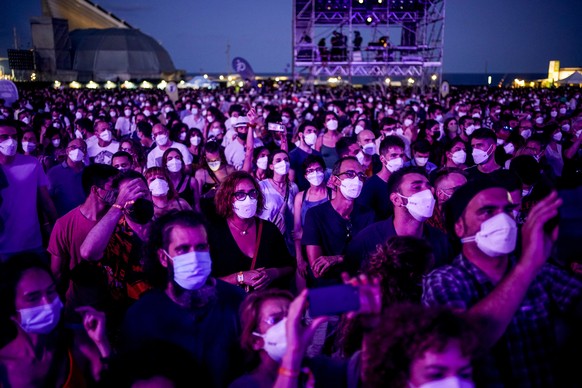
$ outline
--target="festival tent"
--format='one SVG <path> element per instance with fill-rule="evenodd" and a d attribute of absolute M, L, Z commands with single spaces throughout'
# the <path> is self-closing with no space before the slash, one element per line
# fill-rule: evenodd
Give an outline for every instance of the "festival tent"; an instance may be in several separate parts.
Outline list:
<path fill-rule="evenodd" d="M 558 81 L 557 82 L 558 84 L 567 85 L 571 84 L 575 84 L 579 85 L 582 84 L 582 73 L 581 73 L 577 71 L 565 78 Z"/>

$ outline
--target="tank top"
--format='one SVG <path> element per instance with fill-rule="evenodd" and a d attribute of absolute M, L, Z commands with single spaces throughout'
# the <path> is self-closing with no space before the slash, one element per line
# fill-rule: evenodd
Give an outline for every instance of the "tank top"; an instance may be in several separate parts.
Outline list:
<path fill-rule="evenodd" d="M 332 169 L 335 163 L 339 158 L 335 147 L 329 147 L 325 145 L 322 144 L 321 150 L 322 158 L 323 158 L 327 168 Z"/>
<path fill-rule="evenodd" d="M 331 192 L 330 188 L 327 188 L 327 197 L 317 201 L 308 201 L 306 200 L 307 192 L 308 190 L 303 191 L 301 210 L 300 214 L 301 220 L 301 224 L 303 227 L 305 220 L 305 216 L 308 210 L 311 208 L 328 201 L 331 199 Z"/>
<path fill-rule="evenodd" d="M 184 199 L 194 209 L 194 191 L 193 191 L 190 183 L 191 177 L 188 175 L 184 174 L 178 185 L 176 189 L 178 191 L 180 198 Z"/>

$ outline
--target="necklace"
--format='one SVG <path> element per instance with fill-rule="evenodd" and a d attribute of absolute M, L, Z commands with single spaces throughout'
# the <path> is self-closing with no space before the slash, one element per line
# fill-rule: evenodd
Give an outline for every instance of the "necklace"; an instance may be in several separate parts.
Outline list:
<path fill-rule="evenodd" d="M 239 233 L 243 236 L 247 235 L 248 231 L 252 226 L 252 224 L 250 225 L 245 229 L 244 230 L 235 225 L 234 222 L 229 221 L 228 223 L 232 226 L 239 231 Z"/>

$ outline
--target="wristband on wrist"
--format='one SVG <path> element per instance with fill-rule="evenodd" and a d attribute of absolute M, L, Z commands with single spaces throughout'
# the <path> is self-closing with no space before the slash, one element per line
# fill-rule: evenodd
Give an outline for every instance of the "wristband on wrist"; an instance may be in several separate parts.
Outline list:
<path fill-rule="evenodd" d="M 236 279 L 237 279 L 237 283 L 240 285 L 244 284 L 244 275 L 242 271 L 238 273 Z"/>
<path fill-rule="evenodd" d="M 113 204 L 112 207 L 116 208 L 122 211 L 124 210 L 124 207 L 120 206 L 122 205 L 117 204 Z"/>
<path fill-rule="evenodd" d="M 280 367 L 278 370 L 278 374 L 286 377 L 295 378 L 299 377 L 300 373 L 300 371 L 288 369 L 283 367 Z"/>

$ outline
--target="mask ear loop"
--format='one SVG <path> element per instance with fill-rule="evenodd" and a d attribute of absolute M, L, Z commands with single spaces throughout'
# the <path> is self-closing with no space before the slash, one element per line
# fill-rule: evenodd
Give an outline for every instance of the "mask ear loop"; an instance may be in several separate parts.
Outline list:
<path fill-rule="evenodd" d="M 464 244 L 464 243 L 473 242 L 475 241 L 475 236 L 471 236 L 469 237 L 463 238 L 459 241 Z"/>

